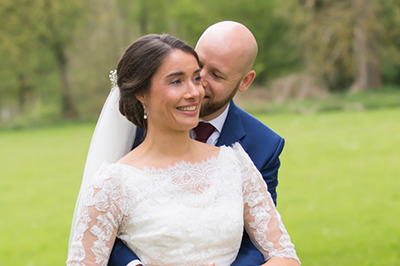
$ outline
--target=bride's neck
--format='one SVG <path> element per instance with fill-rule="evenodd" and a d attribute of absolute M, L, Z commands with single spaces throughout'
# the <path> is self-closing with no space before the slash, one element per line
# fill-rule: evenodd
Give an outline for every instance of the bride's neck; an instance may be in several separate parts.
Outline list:
<path fill-rule="evenodd" d="M 147 134 L 145 139 L 141 146 L 149 153 L 156 154 L 160 156 L 168 156 L 172 158 L 179 158 L 186 155 L 190 153 L 192 149 L 193 140 L 191 140 L 190 135 L 188 131 L 177 131 L 159 132 L 155 132 L 149 131 Z"/>
<path fill-rule="evenodd" d="M 191 162 L 198 162 L 210 157 L 211 156 L 218 156 L 219 148 L 209 145 L 205 145 L 197 141 L 191 139 L 188 131 L 179 131 L 161 134 L 155 134 L 150 131 L 143 142 L 126 156 L 122 158 L 119 162 L 133 166 L 137 168 L 149 167 L 164 168 L 182 161 Z"/>

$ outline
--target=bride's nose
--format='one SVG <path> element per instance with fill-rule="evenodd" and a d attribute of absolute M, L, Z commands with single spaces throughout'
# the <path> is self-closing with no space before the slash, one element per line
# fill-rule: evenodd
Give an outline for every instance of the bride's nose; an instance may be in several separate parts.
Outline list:
<path fill-rule="evenodd" d="M 203 87 L 199 84 L 194 84 L 193 82 L 189 82 L 187 88 L 186 97 L 189 98 L 198 98 L 202 96 L 200 95 L 204 95 L 204 91 Z"/>

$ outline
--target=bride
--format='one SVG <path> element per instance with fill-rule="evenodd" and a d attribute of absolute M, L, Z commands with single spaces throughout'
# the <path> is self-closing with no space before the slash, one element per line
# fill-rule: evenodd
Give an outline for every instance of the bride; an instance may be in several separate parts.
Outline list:
<path fill-rule="evenodd" d="M 293 245 L 269 194 L 265 183 L 260 174 L 240 145 L 216 147 L 193 140 L 188 132 L 198 124 L 200 106 L 204 93 L 201 83 L 199 60 L 194 50 L 182 41 L 171 36 L 150 34 L 139 39 L 127 49 L 118 63 L 117 72 L 117 82 L 104 107 L 93 137 L 79 197 L 77 202 L 71 234 L 67 265 L 106 265 L 116 237 L 122 239 L 138 256 L 144 265 L 230 265 L 236 257 L 240 246 L 243 228 L 247 231 L 252 240 L 264 256 L 267 265 L 300 265 Z M 142 144 L 121 158 L 131 147 L 135 128 L 132 123 L 146 130 L 146 136 Z M 113 109 L 119 92 L 119 112 L 133 123 L 125 120 Z M 95 173 L 93 167 L 103 159 L 107 159 Z"/>

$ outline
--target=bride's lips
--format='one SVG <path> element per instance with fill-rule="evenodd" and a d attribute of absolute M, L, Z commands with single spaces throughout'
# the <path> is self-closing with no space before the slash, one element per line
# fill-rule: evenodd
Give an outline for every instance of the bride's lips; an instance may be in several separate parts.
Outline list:
<path fill-rule="evenodd" d="M 189 113 L 194 113 L 192 112 L 196 113 L 198 108 L 198 104 L 192 104 L 194 105 L 190 105 L 184 106 L 176 107 L 177 110 L 182 112 Z"/>
<path fill-rule="evenodd" d="M 195 105 L 186 106 L 176 107 L 176 109 L 178 109 L 180 111 L 196 111 L 197 109 L 197 104 Z"/>

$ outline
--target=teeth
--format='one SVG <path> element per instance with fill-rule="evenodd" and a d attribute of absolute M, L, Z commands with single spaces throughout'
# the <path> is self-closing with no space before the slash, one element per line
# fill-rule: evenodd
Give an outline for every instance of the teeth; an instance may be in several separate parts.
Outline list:
<path fill-rule="evenodd" d="M 177 108 L 178 110 L 185 111 L 192 111 L 196 110 L 196 107 L 198 106 L 191 106 L 189 107 L 181 107 Z"/>

